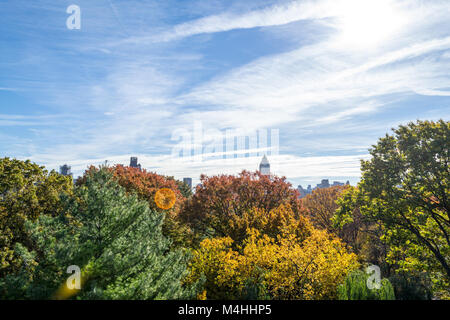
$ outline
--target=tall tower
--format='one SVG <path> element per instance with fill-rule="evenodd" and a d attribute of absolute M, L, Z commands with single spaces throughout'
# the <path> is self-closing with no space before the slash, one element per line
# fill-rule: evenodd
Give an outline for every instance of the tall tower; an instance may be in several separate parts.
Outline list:
<path fill-rule="evenodd" d="M 138 164 L 138 158 L 136 157 L 131 157 L 130 160 L 130 167 L 135 168 L 139 168 L 137 169 L 141 170 L 141 166 L 142 165 Z"/>
<path fill-rule="evenodd" d="M 264 175 L 270 175 L 270 165 L 267 159 L 266 155 L 264 155 L 259 166 L 259 171 Z"/>
<path fill-rule="evenodd" d="M 137 168 L 138 162 L 138 158 L 136 157 L 131 157 L 130 160 L 130 167 L 132 167 Z"/>

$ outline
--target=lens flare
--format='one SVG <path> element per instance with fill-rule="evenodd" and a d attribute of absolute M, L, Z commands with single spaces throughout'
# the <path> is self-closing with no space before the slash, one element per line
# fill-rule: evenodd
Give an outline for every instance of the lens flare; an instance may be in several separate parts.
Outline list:
<path fill-rule="evenodd" d="M 176 201 L 176 197 L 174 192 L 171 189 L 167 188 L 162 188 L 157 191 L 155 195 L 155 202 L 158 207 L 162 209 L 167 210 L 173 207 Z"/>

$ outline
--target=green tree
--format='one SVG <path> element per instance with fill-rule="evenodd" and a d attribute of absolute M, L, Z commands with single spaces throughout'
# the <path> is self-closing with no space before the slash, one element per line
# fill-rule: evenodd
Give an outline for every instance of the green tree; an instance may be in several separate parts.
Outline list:
<path fill-rule="evenodd" d="M 426 273 L 412 272 L 400 272 L 388 278 L 392 284 L 394 288 L 396 300 L 430 300 L 433 298 L 433 294 L 430 280 Z"/>
<path fill-rule="evenodd" d="M 369 279 L 369 275 L 359 269 L 348 274 L 343 284 L 338 287 L 338 299 L 341 300 L 395 300 L 394 290 L 389 280 L 385 278 L 381 279 L 380 288 L 378 289 L 374 288 L 370 290 L 367 284 L 367 280 Z"/>
<path fill-rule="evenodd" d="M 61 193 L 71 194 L 73 187 L 72 178 L 58 174 L 54 171 L 49 172 L 33 162 L 7 158 L 0 158 L 0 278 L 11 272 L 16 272 L 23 262 L 20 256 L 14 254 L 14 246 L 19 243 L 32 250 L 32 244 L 27 233 L 24 226 L 27 221 L 35 221 L 40 215 L 45 214 L 54 216 L 60 213 L 62 209 L 60 198 Z"/>
<path fill-rule="evenodd" d="M 112 173 L 105 168 L 87 175 L 84 184 L 75 188 L 75 196 L 66 199 L 66 212 L 56 217 L 43 216 L 35 223 L 28 224 L 33 239 L 39 252 L 22 252 L 31 262 L 36 258 L 39 262 L 33 270 L 24 268 L 14 277 L 10 276 L 4 282 L 3 294 L 10 299 L 13 292 L 27 298 L 68 298 L 67 292 L 64 288 L 65 281 L 68 276 L 66 270 L 69 265 L 78 265 L 82 271 L 82 287 L 76 296 L 81 299 L 169 299 L 190 298 L 194 296 L 194 287 L 186 288 L 181 284 L 186 272 L 188 255 L 180 250 L 168 251 L 170 241 L 163 236 L 161 228 L 164 217 L 162 213 L 150 210 L 146 201 L 139 200 L 136 195 L 126 193 L 114 178 Z M 17 293 L 17 285 L 21 286 L 22 292 Z"/>
<path fill-rule="evenodd" d="M 169 176 L 169 177 L 137 168 L 130 167 L 119 165 L 109 167 L 104 167 L 108 170 L 113 173 L 114 177 L 118 182 L 121 187 L 125 188 L 126 192 L 137 195 L 139 199 L 147 201 L 151 211 L 164 213 L 164 220 L 162 228 L 164 235 L 172 240 L 171 245 L 172 248 L 189 247 L 192 240 L 192 232 L 186 224 L 181 223 L 178 215 L 186 199 L 183 195 L 187 192 L 183 187 L 183 185 L 189 189 L 187 185 Z M 176 200 L 174 206 L 168 209 L 163 209 L 158 206 L 155 201 L 155 193 L 162 188 L 167 188 L 173 191 Z M 85 183 L 87 176 L 100 169 L 96 167 L 91 166 L 80 179 L 77 180 L 77 185 L 81 185 Z"/>
<path fill-rule="evenodd" d="M 386 261 L 388 253 L 389 247 L 384 238 L 384 228 L 382 222 L 367 218 L 361 214 L 361 210 L 357 203 L 360 193 L 358 187 L 350 187 L 343 191 L 340 197 L 336 202 L 338 206 L 332 219 L 333 223 L 333 227 L 339 230 L 338 235 L 344 241 L 351 246 L 353 251 L 358 255 L 359 260 L 363 263 L 373 264 L 379 266 L 383 274 L 390 276 L 392 271 L 392 264 Z"/>
<path fill-rule="evenodd" d="M 382 238 L 389 246 L 387 261 L 393 264 L 401 271 L 426 271 L 430 273 L 437 288 L 448 290 L 450 278 L 450 244 L 449 181 L 450 123 L 441 120 L 436 122 L 428 121 L 419 121 L 394 129 L 394 134 L 384 136 L 370 151 L 371 159 L 361 163 L 362 178 L 356 195 L 346 203 L 342 203 L 341 209 L 337 211 L 337 221 L 351 221 L 351 215 L 356 205 L 366 220 L 373 222 L 381 222 L 383 231 Z"/>

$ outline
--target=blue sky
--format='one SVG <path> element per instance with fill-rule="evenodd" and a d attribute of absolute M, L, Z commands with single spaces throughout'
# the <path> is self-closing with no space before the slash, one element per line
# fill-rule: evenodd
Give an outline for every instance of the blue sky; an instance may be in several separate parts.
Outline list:
<path fill-rule="evenodd" d="M 296 185 L 316 184 L 322 179 L 359 181 L 359 159 L 367 158 L 369 147 L 398 124 L 419 119 L 449 119 L 450 110 L 450 4 L 448 0 L 398 1 L 394 0 L 240 1 L 227 0 L 181 1 L 86 0 L 50 1 L 0 0 L 0 155 L 31 160 L 54 169 L 67 162 L 77 176 L 90 164 L 111 163 L 128 163 L 130 155 L 138 156 L 141 164 L 150 170 L 180 178 L 191 176 L 196 182 L 200 174 L 236 173 L 243 169 L 255 170 L 263 153 L 268 153 L 274 173 L 285 176 Z M 258 146 L 254 153 L 229 158 L 173 157 L 176 147 L 196 148 L 223 141 L 227 130 L 246 137 L 257 131 L 279 132 L 278 153 Z M 68 30 L 66 8 L 73 3 L 81 8 L 81 30 Z M 189 142 L 180 137 L 193 136 L 200 123 L 202 139 Z"/>

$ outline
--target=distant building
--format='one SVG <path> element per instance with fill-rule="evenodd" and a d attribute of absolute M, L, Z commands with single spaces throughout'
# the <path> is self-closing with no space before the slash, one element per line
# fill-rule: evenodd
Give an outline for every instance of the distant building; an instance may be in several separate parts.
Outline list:
<path fill-rule="evenodd" d="M 311 194 L 313 190 L 311 186 L 312 185 L 307 185 L 309 186 L 305 189 L 300 185 L 299 184 L 297 189 L 299 193 L 299 198 L 302 198 L 308 195 L 309 194 Z"/>
<path fill-rule="evenodd" d="M 348 180 L 345 184 L 341 182 L 337 181 L 334 181 L 330 186 L 329 179 L 322 179 L 320 184 L 316 184 L 318 185 L 314 188 L 311 188 L 311 185 L 308 185 L 307 189 L 305 189 L 300 185 L 298 185 L 299 198 L 303 198 L 312 193 L 313 190 L 319 189 L 332 187 L 339 186 L 350 185 L 350 184 Z"/>
<path fill-rule="evenodd" d="M 330 186 L 329 180 L 327 179 L 322 179 L 321 183 L 319 185 L 318 183 L 316 188 L 329 188 Z"/>
<path fill-rule="evenodd" d="M 133 168 L 139 168 L 137 169 L 141 170 L 141 166 L 142 165 L 138 164 L 138 158 L 136 157 L 131 157 L 130 160 L 130 164 L 129 166 Z"/>
<path fill-rule="evenodd" d="M 60 174 L 66 176 L 72 176 L 71 167 L 66 164 L 62 165 L 64 166 L 60 166 Z"/>
<path fill-rule="evenodd" d="M 191 190 L 192 188 L 192 178 L 183 178 L 183 182 L 187 185 L 188 185 Z"/>
<path fill-rule="evenodd" d="M 270 165 L 266 156 L 267 155 L 264 155 L 259 166 L 259 171 L 264 175 L 270 175 Z"/>
<path fill-rule="evenodd" d="M 299 184 L 297 189 L 299 193 L 299 198 L 303 198 L 306 197 L 307 194 L 310 194 L 300 185 Z"/>

